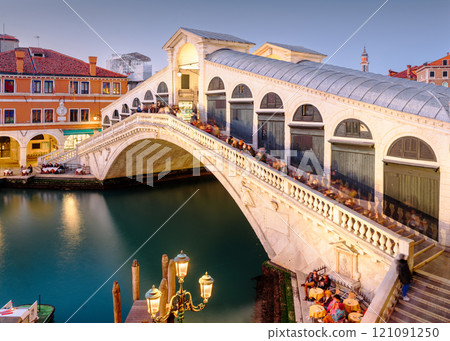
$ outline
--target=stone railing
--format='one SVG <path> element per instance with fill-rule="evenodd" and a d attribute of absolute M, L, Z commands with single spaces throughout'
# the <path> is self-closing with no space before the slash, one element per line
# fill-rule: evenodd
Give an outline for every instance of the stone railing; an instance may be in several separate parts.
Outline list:
<path fill-rule="evenodd" d="M 367 250 L 370 249 L 378 255 L 383 255 L 388 264 L 400 253 L 409 254 L 409 244 L 411 240 L 399 235 L 387 228 L 320 193 L 276 170 L 250 156 L 243 153 L 211 135 L 170 115 L 164 114 L 140 114 L 135 114 L 98 134 L 84 141 L 77 146 L 79 155 L 88 152 L 91 148 L 95 148 L 111 139 L 116 138 L 123 133 L 128 133 L 135 128 L 145 126 L 158 126 L 162 128 L 170 128 L 194 141 L 206 149 L 213 152 L 231 163 L 236 167 L 245 170 L 263 182 L 284 193 L 299 204 L 304 206 L 339 226 L 341 232 L 363 244 Z M 194 149 L 199 148 L 194 145 Z"/>
<path fill-rule="evenodd" d="M 396 271 L 396 264 L 393 262 L 387 274 L 379 287 L 361 322 L 364 323 L 387 323 L 401 294 L 401 284 L 398 278 L 398 275 Z"/>
<path fill-rule="evenodd" d="M 388 322 L 390 317 L 401 294 L 402 285 L 399 280 L 396 268 L 396 261 L 393 261 L 385 277 L 376 292 L 361 322 L 364 323 L 383 323 Z M 408 264 L 412 272 L 414 260 L 414 240 L 409 240 L 408 249 L 401 252 L 408 258 Z"/>
<path fill-rule="evenodd" d="M 49 153 L 38 158 L 38 165 L 40 165 L 47 162 L 53 162 L 64 163 L 77 157 L 77 149 L 75 148 L 67 151 L 61 150 L 57 150 L 53 152 Z"/>

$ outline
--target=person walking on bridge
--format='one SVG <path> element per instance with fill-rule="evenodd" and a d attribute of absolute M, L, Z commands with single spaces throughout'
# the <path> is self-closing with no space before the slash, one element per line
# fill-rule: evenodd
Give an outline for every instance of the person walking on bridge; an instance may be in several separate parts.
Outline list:
<path fill-rule="evenodd" d="M 399 279 L 403 286 L 402 291 L 402 297 L 404 301 L 409 301 L 410 299 L 407 295 L 410 285 L 412 281 L 412 275 L 407 261 L 404 254 L 399 254 L 399 258 L 397 261 L 397 271 L 399 278 Z"/>

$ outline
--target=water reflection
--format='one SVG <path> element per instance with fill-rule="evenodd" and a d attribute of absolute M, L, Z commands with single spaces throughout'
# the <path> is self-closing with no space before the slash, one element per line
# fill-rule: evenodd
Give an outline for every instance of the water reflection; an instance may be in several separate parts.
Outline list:
<path fill-rule="evenodd" d="M 81 241 L 81 231 L 82 217 L 80 211 L 80 207 L 79 198 L 74 195 L 69 193 L 63 195 L 62 202 L 62 237 L 65 243 L 65 247 L 72 250 L 78 247 Z"/>
<path fill-rule="evenodd" d="M 0 220 L 0 269 L 2 268 L 3 264 L 3 262 L 4 242 L 2 228 L 2 224 Z"/>

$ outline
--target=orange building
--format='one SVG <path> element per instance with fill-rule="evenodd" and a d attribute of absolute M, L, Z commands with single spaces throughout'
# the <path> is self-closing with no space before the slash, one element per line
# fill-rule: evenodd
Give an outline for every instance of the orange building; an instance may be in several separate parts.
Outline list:
<path fill-rule="evenodd" d="M 13 167 L 35 163 L 38 157 L 60 148 L 71 149 L 79 142 L 101 129 L 100 110 L 127 92 L 127 76 L 98 67 L 96 57 L 90 57 L 88 63 L 48 49 L 19 47 L 8 51 L 0 53 L 0 167 Z"/>
<path fill-rule="evenodd" d="M 400 72 L 396 72 L 392 70 L 389 70 L 389 76 L 394 77 L 401 78 L 443 86 L 448 87 L 449 78 L 450 70 L 450 54 L 447 52 L 446 56 L 432 62 L 428 62 L 423 64 L 419 66 L 415 66 L 407 65 L 407 69 Z"/>
<path fill-rule="evenodd" d="M 450 68 L 450 55 L 447 51 L 447 55 L 439 59 L 430 63 L 426 63 L 421 66 L 417 71 L 417 80 L 420 82 L 424 82 L 443 86 L 448 87 Z"/>

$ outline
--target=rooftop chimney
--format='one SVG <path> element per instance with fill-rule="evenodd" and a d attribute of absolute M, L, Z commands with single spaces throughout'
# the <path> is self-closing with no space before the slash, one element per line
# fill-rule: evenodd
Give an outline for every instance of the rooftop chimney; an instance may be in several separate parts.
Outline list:
<path fill-rule="evenodd" d="M 411 77 L 411 65 L 407 65 L 407 78 L 410 79 Z"/>
<path fill-rule="evenodd" d="M 91 56 L 89 56 L 90 72 L 90 76 L 96 76 L 96 69 L 97 57 Z"/>
<path fill-rule="evenodd" d="M 20 50 L 15 50 L 16 61 L 16 65 L 17 73 L 23 73 L 24 71 L 24 60 L 25 52 Z"/>

